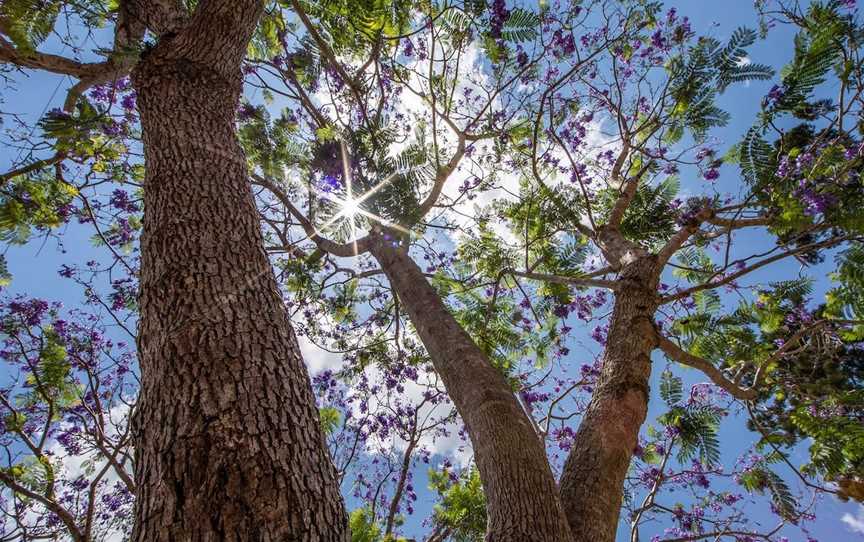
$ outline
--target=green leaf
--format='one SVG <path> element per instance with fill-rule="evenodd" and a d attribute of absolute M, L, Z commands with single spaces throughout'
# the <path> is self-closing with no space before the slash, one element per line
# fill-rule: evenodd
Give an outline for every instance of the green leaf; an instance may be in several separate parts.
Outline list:
<path fill-rule="evenodd" d="M 25 52 L 32 51 L 50 35 L 60 10 L 64 3 L 60 1 L 20 0 L 5 0 L 0 6 L 0 26 L 5 34 L 9 36 L 16 47 Z"/>
<path fill-rule="evenodd" d="M 661 374 L 660 389 L 660 393 L 661 397 L 669 406 L 673 406 L 681 400 L 683 393 L 683 386 L 682 379 L 676 376 L 670 370 L 666 370 Z"/>
<path fill-rule="evenodd" d="M 319 410 L 319 415 L 322 431 L 328 436 L 333 434 L 338 427 L 341 420 L 341 416 L 339 410 L 333 407 L 321 407 Z"/>
<path fill-rule="evenodd" d="M 515 7 L 510 12 L 510 16 L 504 24 L 501 32 L 501 36 L 504 40 L 515 43 L 533 40 L 537 35 L 537 29 L 540 23 L 540 19 L 537 14 L 520 7 Z"/>
<path fill-rule="evenodd" d="M 349 515 L 349 526 L 351 533 L 351 542 L 382 542 L 381 530 L 368 507 L 364 507 L 353 510 Z"/>
<path fill-rule="evenodd" d="M 10 285 L 12 280 L 12 276 L 8 268 L 8 264 L 5 255 L 0 255 L 0 286 L 4 287 Z"/>

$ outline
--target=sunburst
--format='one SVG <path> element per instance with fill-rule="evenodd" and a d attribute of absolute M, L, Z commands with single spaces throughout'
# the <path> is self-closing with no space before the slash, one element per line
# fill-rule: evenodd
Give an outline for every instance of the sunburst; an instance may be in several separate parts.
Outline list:
<path fill-rule="evenodd" d="M 337 206 L 338 212 L 319 228 L 315 228 L 315 234 L 320 235 L 331 226 L 341 220 L 347 220 L 350 231 L 350 237 L 356 251 L 357 231 L 355 218 L 362 216 L 369 220 L 399 231 L 408 234 L 409 230 L 382 217 L 363 209 L 362 204 L 377 192 L 388 185 L 395 179 L 396 175 L 392 174 L 377 184 L 371 189 L 356 198 L 353 193 L 353 180 L 348 158 L 347 148 L 344 141 L 340 141 L 343 171 L 345 181 L 346 193 L 344 198 L 335 195 L 315 188 L 312 189 L 313 193 L 322 199 L 329 201 Z"/>

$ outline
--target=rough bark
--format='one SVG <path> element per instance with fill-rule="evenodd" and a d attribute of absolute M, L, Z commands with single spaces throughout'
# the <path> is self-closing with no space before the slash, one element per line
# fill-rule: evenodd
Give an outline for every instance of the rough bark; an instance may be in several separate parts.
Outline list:
<path fill-rule="evenodd" d="M 233 540 L 266 541 L 348 541 L 347 519 L 333 466 L 325 445 L 309 380 L 263 242 L 243 154 L 235 135 L 234 119 L 242 84 L 239 66 L 261 7 L 260 2 L 203 0 L 191 22 L 179 33 L 162 35 L 157 46 L 143 57 L 132 74 L 140 108 L 146 166 L 144 227 L 141 242 L 139 353 L 142 389 L 134 418 L 136 495 L 134 541 L 190 541 Z"/>
<path fill-rule="evenodd" d="M 623 484 L 637 441 L 639 430 L 646 417 L 649 394 L 648 384 L 651 370 L 650 355 L 655 346 L 653 319 L 658 302 L 653 276 L 653 256 L 642 256 L 622 269 L 613 309 L 601 373 L 590 404 L 577 432 L 572 450 L 566 461 L 560 484 L 561 500 L 576 542 L 614 542 L 618 523 L 623 494 Z"/>
<path fill-rule="evenodd" d="M 493 367 L 489 360 L 457 322 L 404 248 L 396 248 L 379 238 L 379 242 L 373 243 L 372 252 L 380 264 L 422 340 L 468 431 L 487 501 L 488 522 L 486 540 L 492 542 L 512 541 L 559 542 L 571 540 L 571 534 L 562 510 L 555 481 L 542 443 L 501 372 Z"/>

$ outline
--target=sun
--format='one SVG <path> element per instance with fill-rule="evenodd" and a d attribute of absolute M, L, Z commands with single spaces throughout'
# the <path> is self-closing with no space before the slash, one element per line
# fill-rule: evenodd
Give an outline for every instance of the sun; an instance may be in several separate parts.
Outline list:
<path fill-rule="evenodd" d="M 353 198 L 350 198 L 345 200 L 342 204 L 342 208 L 340 214 L 345 217 L 350 219 L 361 213 L 361 201 Z"/>

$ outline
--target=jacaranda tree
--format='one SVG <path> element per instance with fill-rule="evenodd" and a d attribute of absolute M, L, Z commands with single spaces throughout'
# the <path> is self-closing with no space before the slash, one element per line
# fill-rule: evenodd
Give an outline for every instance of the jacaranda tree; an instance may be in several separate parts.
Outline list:
<path fill-rule="evenodd" d="M 657 540 L 784 540 L 795 526 L 806 532 L 816 498 L 864 499 L 862 232 L 862 31 L 853 2 L 756 2 L 759 27 L 731 29 L 725 40 L 698 33 L 676 6 L 642 0 L 565 2 L 346 0 L 255 2 L 10 2 L 0 7 L 0 59 L 7 65 L 8 101 L 20 76 L 38 69 L 70 78 L 65 101 L 33 127 L 10 113 L 8 139 L 21 151 L 1 179 L 0 230 L 10 245 L 52 239 L 65 251 L 64 224 L 90 229 L 99 256 L 60 268 L 61 277 L 84 294 L 87 308 L 69 309 L 24 295 L 5 297 L 2 308 L 4 383 L 0 393 L 7 464 L 0 472 L 6 538 L 256 539 L 390 541 L 420 533 L 410 522 L 418 499 L 438 499 L 425 524 L 425 540 L 639 540 L 652 532 Z M 729 96 L 760 105 L 736 143 L 716 137 L 733 118 L 723 108 Z M 792 33 L 787 66 L 770 66 L 749 50 Z M 735 457 L 719 428 L 724 419 L 750 430 L 756 443 Z M 747 512 L 767 499 L 775 524 L 754 523 Z M 455 437 L 459 458 L 441 457 L 439 443 Z M 312 386 L 293 329 L 311 354 Z M 82 37 L 107 43 L 91 52 L 75 46 Z M 646 427 L 649 400 L 664 412 Z M 771 87 L 754 98 L 749 85 Z"/>

